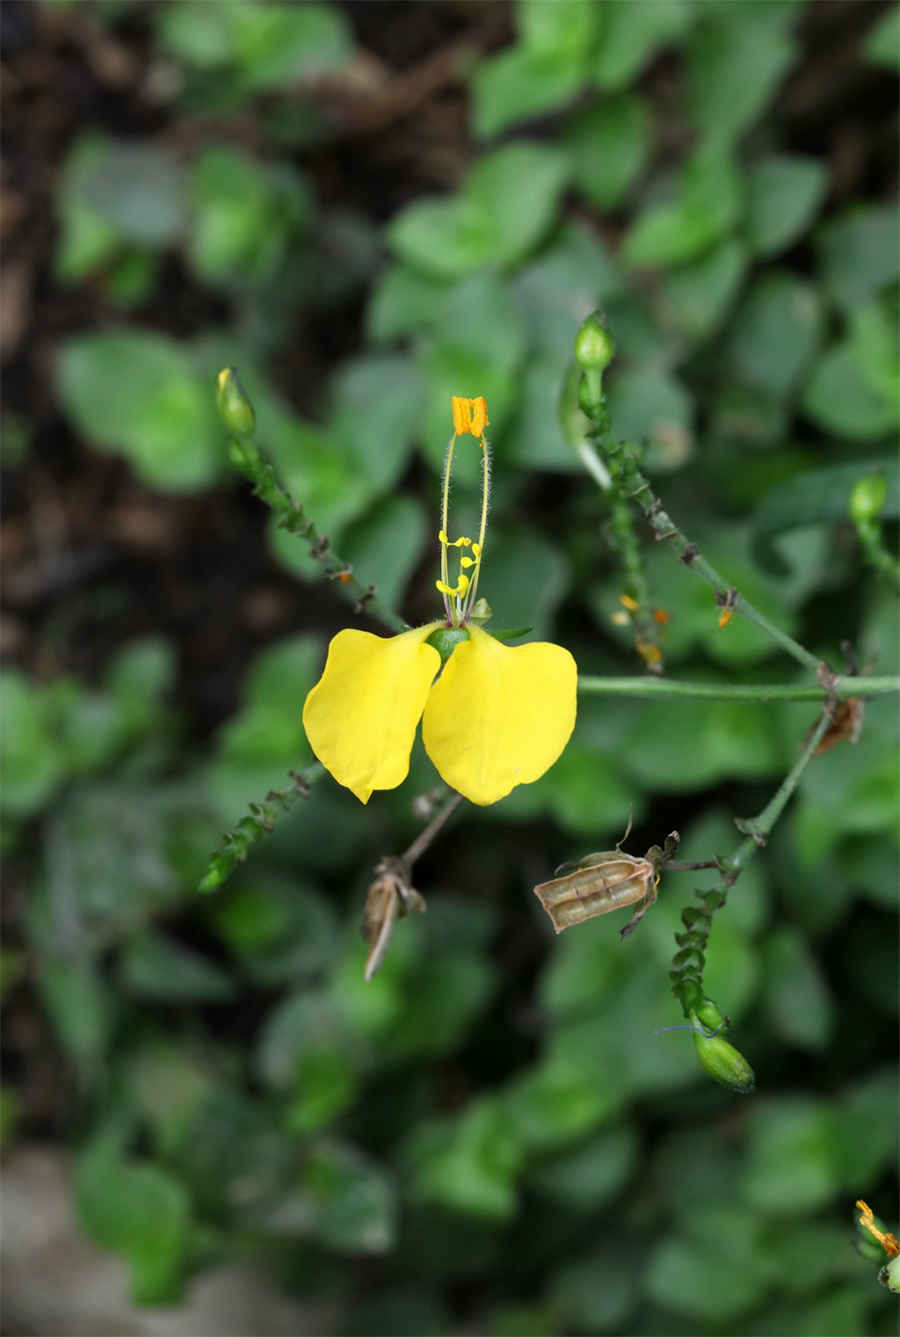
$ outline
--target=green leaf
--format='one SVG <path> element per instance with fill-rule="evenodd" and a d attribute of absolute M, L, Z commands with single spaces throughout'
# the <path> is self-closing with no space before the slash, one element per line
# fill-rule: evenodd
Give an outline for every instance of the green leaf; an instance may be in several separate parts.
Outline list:
<path fill-rule="evenodd" d="M 634 366 L 618 372 L 610 382 L 608 398 L 610 415 L 617 438 L 648 443 L 646 466 L 652 471 L 667 471 L 681 468 L 692 454 L 694 441 L 693 424 L 694 409 L 692 397 L 674 374 L 661 367 L 649 366 Z"/>
<path fill-rule="evenodd" d="M 751 251 L 757 257 L 766 257 L 777 253 L 802 236 L 821 206 L 828 184 L 827 171 L 817 159 L 799 156 L 771 155 L 756 160 L 749 168 L 747 179 L 747 237 Z"/>
<path fill-rule="evenodd" d="M 329 433 L 356 468 L 363 473 L 374 491 L 387 491 L 395 485 L 407 463 L 415 440 L 420 432 L 424 406 L 424 386 L 415 362 L 405 355 L 376 354 L 345 361 L 332 382 Z"/>
<path fill-rule="evenodd" d="M 505 625 L 533 625 L 535 640 L 547 634 L 552 616 L 568 588 L 569 573 L 568 562 L 563 551 L 532 532 L 510 530 L 496 524 L 489 533 L 483 580 L 479 587 L 494 611 L 495 617 Z"/>
<path fill-rule="evenodd" d="M 797 1096 L 783 1096 L 753 1108 L 750 1114 L 748 1155 L 744 1173 L 744 1192 L 749 1202 L 760 1211 L 795 1216 L 818 1209 L 828 1202 L 839 1186 L 834 1116 L 824 1103 Z"/>
<path fill-rule="evenodd" d="M 834 1021 L 834 1009 L 826 984 L 802 934 L 796 928 L 784 927 L 767 939 L 764 945 L 764 978 L 763 1000 L 773 1030 L 785 1044 L 804 1049 L 823 1050 L 828 1041 Z"/>
<path fill-rule="evenodd" d="M 155 1143 L 164 1156 L 175 1152 L 189 1133 L 192 1120 L 205 1101 L 215 1097 L 214 1080 L 212 1066 L 204 1053 L 189 1042 L 171 1043 L 171 1036 L 161 1036 L 140 1044 L 134 1052 L 127 1054 L 125 1068 L 129 1091 L 141 1116 L 147 1120 L 153 1132 Z"/>
<path fill-rule="evenodd" d="M 683 0 L 663 0 L 663 3 L 617 3 L 604 5 L 600 39 L 593 65 L 593 78 L 602 89 L 611 91 L 621 89 L 633 82 L 656 52 L 688 28 L 693 19 L 692 7 Z"/>
<path fill-rule="evenodd" d="M 88 142 L 93 150 L 81 160 L 77 183 L 77 202 L 104 220 L 119 240 L 142 245 L 161 247 L 173 243 L 182 231 L 186 212 L 181 168 L 170 152 L 151 143 L 96 139 Z"/>
<path fill-rule="evenodd" d="M 211 919 L 218 933 L 253 980 L 267 986 L 295 981 L 320 974 L 335 958 L 337 943 L 337 917 L 331 903 L 299 877 L 280 875 L 267 867 L 256 869 L 251 876 L 241 880 L 234 890 L 210 903 Z"/>
<path fill-rule="evenodd" d="M 895 1088 L 895 1074 L 888 1065 L 871 1070 L 841 1093 L 834 1110 L 837 1171 L 841 1184 L 846 1191 L 866 1192 L 885 1174 L 890 1172 L 896 1153 Z"/>
<path fill-rule="evenodd" d="M 101 974 L 99 965 L 85 955 L 72 959 L 46 957 L 42 962 L 37 977 L 38 989 L 62 1047 L 75 1066 L 83 1072 L 96 1076 L 110 1046 L 118 1002 Z"/>
<path fill-rule="evenodd" d="M 202 71 L 219 71 L 230 65 L 231 72 L 218 77 L 230 78 L 238 91 L 260 91 L 304 81 L 344 66 L 352 56 L 352 43 L 345 18 L 331 6 L 317 3 L 260 5 L 247 0 L 237 0 L 213 20 L 205 0 L 180 0 L 179 5 L 161 6 L 152 13 L 162 43 L 180 59 Z"/>
<path fill-rule="evenodd" d="M 230 6 L 227 11 L 235 59 L 245 76 L 248 87 L 258 90 L 311 78 L 343 67 L 352 57 L 352 44 L 347 22 L 340 11 L 327 4 L 307 3 L 300 6 L 286 5 L 259 6 L 250 2 Z"/>
<path fill-rule="evenodd" d="M 804 411 L 825 431 L 855 440 L 872 440 L 886 435 L 896 428 L 898 421 L 898 408 L 872 387 L 861 366 L 857 348 L 852 340 L 846 339 L 828 349 L 820 359 L 806 388 L 803 400 Z"/>
<path fill-rule="evenodd" d="M 217 147 L 206 150 L 196 161 L 191 190 L 191 219 L 189 259 L 198 277 L 208 282 L 240 286 L 266 285 L 276 277 L 300 231 L 308 220 L 312 205 L 311 194 L 301 173 L 267 166 L 234 149 Z"/>
<path fill-rule="evenodd" d="M 698 259 L 670 271 L 663 277 L 659 289 L 660 324 L 692 342 L 708 338 L 723 322 L 738 292 L 747 267 L 747 257 L 745 245 L 735 238 L 723 242 Z"/>
<path fill-rule="evenodd" d="M 708 143 L 730 145 L 757 120 L 794 60 L 795 43 L 785 27 L 790 12 L 778 5 L 756 3 L 736 9 L 731 6 L 707 6 L 688 39 L 688 48 L 693 119 Z"/>
<path fill-rule="evenodd" d="M 623 1249 L 603 1244 L 602 1248 L 566 1264 L 554 1274 L 550 1284 L 549 1295 L 554 1308 L 567 1317 L 566 1329 L 589 1332 L 626 1331 L 626 1322 L 637 1300 L 638 1279 L 630 1255 Z"/>
<path fill-rule="evenodd" d="M 559 106 L 573 97 L 579 89 L 585 77 L 584 61 L 575 64 L 553 52 L 517 45 L 481 62 L 474 71 L 472 82 L 474 132 L 480 139 L 487 139 L 515 123 L 535 117 Z"/>
<path fill-rule="evenodd" d="M 865 38 L 862 49 L 866 58 L 873 63 L 884 66 L 892 70 L 900 69 L 900 6 L 895 4 L 877 18 Z"/>
<path fill-rule="evenodd" d="M 59 220 L 60 232 L 54 256 L 54 273 L 64 284 L 77 281 L 108 263 L 119 249 L 120 239 L 115 227 L 85 198 L 85 185 L 105 159 L 110 142 L 105 136 L 89 133 L 79 135 L 74 141 L 60 170 L 55 191 L 55 208 Z"/>
<path fill-rule="evenodd" d="M 506 1221 L 515 1214 L 517 1199 L 515 1183 L 523 1151 L 510 1133 L 503 1105 L 487 1097 L 470 1103 L 457 1117 L 429 1121 L 416 1128 L 406 1148 L 406 1159 L 412 1174 L 411 1193 L 414 1201 L 436 1205 L 477 1218 L 493 1221 Z"/>
<path fill-rule="evenodd" d="M 397 262 L 388 266 L 374 283 L 366 313 L 366 329 L 368 337 L 375 343 L 386 342 L 433 326 L 442 302 L 448 291 L 448 283 L 428 277 Z"/>
<path fill-rule="evenodd" d="M 788 274 L 769 273 L 752 287 L 730 325 L 727 349 L 728 361 L 734 375 L 744 383 L 774 398 L 787 396 L 801 381 L 815 353 L 821 336 L 822 316 L 818 295 L 814 286 Z"/>
<path fill-rule="evenodd" d="M 185 491 L 209 485 L 220 474 L 224 458 L 213 390 L 198 376 L 190 347 L 153 332 L 134 329 L 73 335 L 63 342 L 58 355 L 57 385 L 63 409 L 76 429 L 91 444 L 105 451 L 124 454 L 143 480 L 164 490 Z"/>
<path fill-rule="evenodd" d="M 676 715 L 662 702 L 644 703 L 637 721 L 630 732 L 622 752 L 629 775 L 649 790 L 688 790 L 702 788 L 727 776 L 765 777 L 776 773 L 781 764 L 781 753 L 770 712 L 763 706 L 748 706 L 725 701 L 696 703 L 684 701 Z"/>
<path fill-rule="evenodd" d="M 517 400 L 522 363 L 526 352 L 526 335 L 509 286 L 492 273 L 476 274 L 455 285 L 441 305 L 439 326 L 420 360 L 427 383 L 427 407 L 422 432 L 424 454 L 438 471 L 442 466 L 451 429 L 450 402 L 452 395 L 484 395 L 488 404 L 490 421 L 488 440 L 499 438 Z M 463 437 L 456 450 L 452 482 L 458 498 L 464 487 L 478 494 L 472 526 L 476 528 L 480 507 L 481 457 L 470 437 Z M 467 533 L 464 517 L 453 523 Z"/>
<path fill-rule="evenodd" d="M 609 209 L 619 205 L 645 166 L 651 149 L 651 115 L 647 103 L 635 94 L 623 93 L 597 102 L 580 113 L 569 126 L 565 140 L 573 162 L 573 182 L 598 209 Z"/>
<path fill-rule="evenodd" d="M 768 1289 L 768 1274 L 765 1266 L 752 1256 L 732 1257 L 727 1239 L 715 1244 L 676 1237 L 666 1238 L 652 1254 L 646 1269 L 646 1285 L 648 1293 L 657 1303 L 690 1319 L 709 1325 L 732 1323 L 760 1301 Z"/>
<path fill-rule="evenodd" d="M 307 1235 L 339 1253 L 381 1254 L 390 1249 L 396 1233 L 394 1187 L 386 1172 L 356 1148 L 342 1142 L 322 1143 L 311 1153 L 300 1174 L 299 1183 L 267 1212 L 260 1225 L 272 1232 Z"/>
<path fill-rule="evenodd" d="M 732 231 L 739 219 L 743 205 L 742 181 L 733 162 L 728 156 L 716 151 L 702 151 L 695 154 L 683 168 L 679 190 L 671 202 L 652 205 L 641 212 L 626 235 L 622 248 L 628 264 L 634 267 L 673 266 L 695 259 Z"/>
<path fill-rule="evenodd" d="M 557 148 L 520 140 L 480 159 L 469 173 L 461 193 L 444 199 L 429 199 L 409 205 L 388 227 L 389 242 L 402 261 L 436 278 L 456 279 L 485 266 L 504 268 L 515 264 L 531 251 L 549 227 L 570 168 L 567 159 Z"/>
<path fill-rule="evenodd" d="M 67 767 L 66 751 L 58 730 L 58 717 L 52 694 L 40 686 L 31 683 L 18 670 L 10 668 L 0 673 L 0 716 L 4 723 L 2 804 L 5 810 L 16 817 L 25 818 L 38 812 L 50 798 L 65 775 Z"/>
<path fill-rule="evenodd" d="M 564 223 L 553 241 L 541 251 L 540 256 L 518 272 L 514 281 L 514 292 L 524 315 L 519 314 L 515 324 L 523 324 L 530 332 L 532 342 L 542 353 L 553 358 L 561 376 L 571 359 L 573 331 L 585 312 L 623 290 L 623 280 L 615 259 L 595 232 L 577 223 Z"/>
<path fill-rule="evenodd" d="M 849 312 L 876 294 L 900 275 L 900 254 L 896 242 L 897 223 L 895 205 L 857 204 L 839 217 L 817 229 L 816 239 L 822 278 L 829 295 L 839 307 Z"/>
<path fill-rule="evenodd" d="M 891 314 L 887 303 L 872 302 L 851 313 L 850 343 L 863 376 L 868 384 L 894 411 L 897 423 L 900 424 L 900 347 L 896 309 Z"/>
<path fill-rule="evenodd" d="M 629 1125 L 623 1124 L 596 1131 L 588 1141 L 539 1161 L 526 1171 L 525 1182 L 532 1189 L 561 1207 L 591 1213 L 615 1197 L 627 1181 L 638 1162 L 639 1142 L 636 1131 Z"/>
<path fill-rule="evenodd" d="M 168 1002 L 216 1003 L 228 1001 L 234 994 L 234 985 L 228 974 L 201 955 L 159 932 L 145 930 L 125 945 L 120 964 L 122 986 L 139 997 Z"/>
<path fill-rule="evenodd" d="M 488 138 L 517 122 L 551 110 L 574 96 L 587 78 L 587 59 L 595 27 L 595 8 L 589 0 L 568 0 L 549 6 L 541 0 L 519 0 L 519 22 L 521 38 L 518 44 L 480 62 L 474 69 L 472 80 L 474 130 L 480 138 Z"/>
<path fill-rule="evenodd" d="M 136 1304 L 151 1304 L 174 1300 L 178 1295 L 189 1238 L 190 1203 L 182 1183 L 150 1162 L 125 1161 L 100 1140 L 80 1157 L 75 1170 L 75 1195 L 79 1215 L 88 1233 L 101 1247 L 124 1255 L 131 1264 L 131 1296 Z"/>

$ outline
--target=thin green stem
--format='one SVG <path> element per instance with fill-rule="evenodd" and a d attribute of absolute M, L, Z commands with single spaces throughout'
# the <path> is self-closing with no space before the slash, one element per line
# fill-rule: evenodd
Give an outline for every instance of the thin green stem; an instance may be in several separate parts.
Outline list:
<path fill-rule="evenodd" d="M 716 862 L 723 876 L 713 888 L 695 891 L 696 903 L 686 907 L 682 913 L 683 932 L 674 935 L 678 949 L 673 959 L 670 974 L 673 990 L 687 1019 L 700 1011 L 705 1022 L 722 1017 L 716 1004 L 703 994 L 703 973 L 708 942 L 714 914 L 725 906 L 730 889 L 757 851 L 763 846 L 797 786 L 804 771 L 814 756 L 831 722 L 831 712 L 826 706 L 797 760 L 773 796 L 755 819 L 739 819 L 736 823 L 744 838 L 733 854 Z"/>
<path fill-rule="evenodd" d="M 231 460 L 244 476 L 254 484 L 254 491 L 275 514 L 278 525 L 308 542 L 310 556 L 316 561 L 326 578 L 334 581 L 344 594 L 354 600 L 354 612 L 366 611 L 394 631 L 406 630 L 407 623 L 377 600 L 375 585 L 363 586 L 354 574 L 352 566 L 335 552 L 327 536 L 321 535 L 302 507 L 281 484 L 273 467 L 252 439 L 232 437 L 229 442 Z"/>
<path fill-rule="evenodd" d="M 747 832 L 746 837 L 732 856 L 724 861 L 724 866 L 733 880 L 745 867 L 757 850 L 763 846 L 794 792 L 805 769 L 814 756 L 831 723 L 831 711 L 824 709 L 802 752 L 776 792 L 756 818 L 738 822 L 738 829 Z"/>
<path fill-rule="evenodd" d="M 859 677 L 837 676 L 830 681 L 827 692 L 821 685 L 785 684 L 740 684 L 705 682 L 690 682 L 664 678 L 642 677 L 605 677 L 582 675 L 578 677 L 578 691 L 585 695 L 602 695 L 638 698 L 694 698 L 741 702 L 796 701 L 821 701 L 827 695 L 839 700 L 874 697 L 900 692 L 900 676 Z"/>
<path fill-rule="evenodd" d="M 730 588 L 722 576 L 701 554 L 696 544 L 691 542 L 665 510 L 638 466 L 633 446 L 615 439 L 612 435 L 609 415 L 601 383 L 601 373 L 585 371 L 582 383 L 581 406 L 591 422 L 589 435 L 607 466 L 614 487 L 639 506 L 659 542 L 668 540 L 675 548 L 680 561 L 715 590 L 719 602 L 749 620 L 798 662 L 815 671 L 819 662 L 813 654 L 774 624 L 739 592 Z"/>
<path fill-rule="evenodd" d="M 198 888 L 203 893 L 215 891 L 227 881 L 237 864 L 245 860 L 251 846 L 273 831 L 279 817 L 291 809 L 298 798 L 308 796 L 310 787 L 326 772 L 320 762 L 314 762 L 301 773 L 289 772 L 292 784 L 290 789 L 269 791 L 264 802 L 253 802 L 249 806 L 252 815 L 246 816 L 223 837 L 222 846 L 211 858 Z"/>

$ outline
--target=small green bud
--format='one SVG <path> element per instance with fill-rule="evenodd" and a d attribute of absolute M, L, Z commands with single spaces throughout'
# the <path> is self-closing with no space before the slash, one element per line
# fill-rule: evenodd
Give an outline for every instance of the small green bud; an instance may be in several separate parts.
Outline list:
<path fill-rule="evenodd" d="M 426 643 L 432 645 L 440 654 L 442 664 L 446 662 L 457 646 L 463 641 L 468 639 L 468 633 L 463 627 L 439 627 L 428 637 Z"/>
<path fill-rule="evenodd" d="M 718 1035 L 710 1037 L 699 1031 L 695 1031 L 694 1038 L 695 1047 L 700 1064 L 713 1079 L 739 1094 L 750 1094 L 755 1088 L 755 1075 L 750 1065 L 744 1057 L 735 1047 Z"/>
<path fill-rule="evenodd" d="M 235 368 L 224 368 L 217 376 L 217 407 L 221 420 L 228 430 L 238 436 L 251 436 L 255 427 L 255 414 L 251 403 L 241 386 Z"/>
<path fill-rule="evenodd" d="M 887 497 L 887 483 L 884 474 L 875 473 L 859 477 L 852 491 L 850 501 L 850 516 L 855 525 L 864 525 L 875 520 L 883 508 Z"/>
<path fill-rule="evenodd" d="M 575 357 L 581 368 L 586 371 L 604 371 L 615 355 L 615 342 L 599 314 L 595 312 L 584 321 L 576 336 L 574 345 Z"/>
<path fill-rule="evenodd" d="M 881 1269 L 878 1275 L 878 1280 L 891 1291 L 896 1294 L 900 1294 L 900 1256 L 894 1258 Z"/>

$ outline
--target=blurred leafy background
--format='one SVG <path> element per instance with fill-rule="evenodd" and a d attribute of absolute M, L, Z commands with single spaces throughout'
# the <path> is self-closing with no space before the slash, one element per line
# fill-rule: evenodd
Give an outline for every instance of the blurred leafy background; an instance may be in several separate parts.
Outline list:
<path fill-rule="evenodd" d="M 897 669 L 896 610 L 863 558 L 846 510 L 853 480 L 879 466 L 892 478 L 884 515 L 897 520 L 897 7 L 872 0 L 303 3 L 6 3 L 5 24 L 4 620 L 5 1069 L 2 1120 L 17 1243 L 7 1243 L 7 1330 L 77 1332 L 87 1274 L 35 1259 L 54 1164 L 80 1233 L 125 1262 L 89 1319 L 147 1332 L 140 1305 L 197 1306 L 203 1278 L 232 1278 L 218 1332 L 876 1334 L 894 1331 L 891 1298 L 853 1247 L 851 1204 L 861 1194 L 886 1218 L 895 1212 L 897 708 L 873 701 L 860 745 L 835 747 L 807 771 L 801 795 L 714 925 L 707 981 L 757 1072 L 759 1093 L 743 1101 L 701 1076 L 687 1035 L 655 1033 L 679 1019 L 666 975 L 689 878 L 668 877 L 658 904 L 627 944 L 601 919 L 555 940 L 530 889 L 564 859 L 615 843 L 633 812 L 635 851 L 679 827 L 687 859 L 729 851 L 733 816 L 756 811 L 795 756 L 813 708 L 583 700 L 574 742 L 548 775 L 495 808 L 462 813 L 418 867 L 428 916 L 401 924 L 383 973 L 366 986 L 358 921 L 373 862 L 416 834 L 411 799 L 436 783 L 417 750 L 408 784 L 363 808 L 326 778 L 215 896 L 195 892 L 219 835 L 309 756 L 298 709 L 347 610 L 230 473 L 214 402 L 214 372 L 235 363 L 256 405 L 260 438 L 318 525 L 410 621 L 432 617 L 437 488 L 451 393 L 488 397 L 496 479 L 484 589 L 502 626 L 529 624 L 572 647 L 584 672 L 638 672 L 641 666 L 612 618 L 622 583 L 603 499 L 560 434 L 556 405 L 579 320 L 600 304 L 619 343 L 609 382 L 616 433 L 644 441 L 645 466 L 672 512 L 731 580 L 816 652 L 837 663 L 843 638 L 879 673 Z M 790 680 L 795 670 L 747 623 L 718 630 L 710 596 L 660 550 L 646 551 L 653 598 L 668 611 L 666 666 L 694 679 Z M 460 506 L 473 502 L 475 473 L 458 484 Z M 171 1332 L 203 1330 L 174 1308 Z"/>

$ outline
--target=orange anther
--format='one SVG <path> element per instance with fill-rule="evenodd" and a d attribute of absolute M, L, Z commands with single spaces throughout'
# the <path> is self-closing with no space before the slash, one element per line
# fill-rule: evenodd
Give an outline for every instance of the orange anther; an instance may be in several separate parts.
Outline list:
<path fill-rule="evenodd" d="M 453 396 L 451 402 L 454 431 L 458 435 L 469 433 L 478 439 L 484 435 L 485 427 L 489 424 L 486 401 L 482 396 L 472 399 Z"/>
<path fill-rule="evenodd" d="M 733 608 L 725 608 L 718 619 L 718 624 L 719 628 L 725 627 L 731 619 L 733 614 Z"/>
<path fill-rule="evenodd" d="M 667 625 L 670 620 L 670 614 L 664 609 L 658 608 L 653 611 L 653 617 L 657 624 L 663 626 Z"/>

